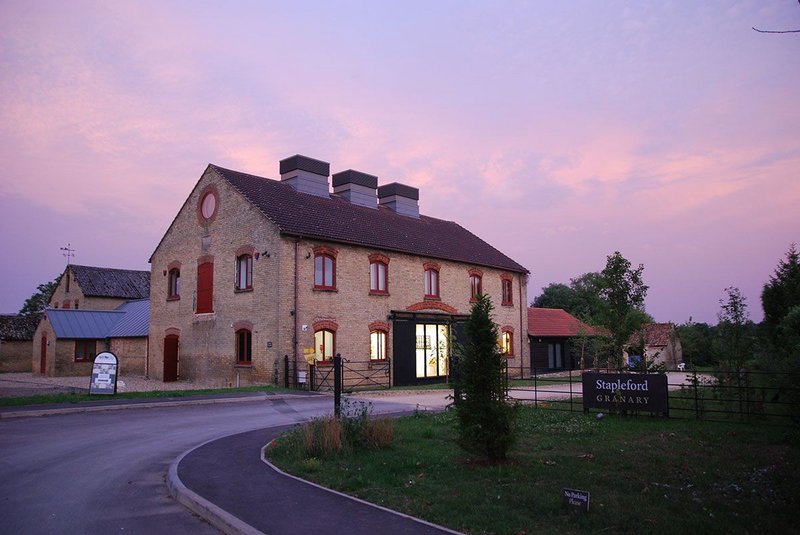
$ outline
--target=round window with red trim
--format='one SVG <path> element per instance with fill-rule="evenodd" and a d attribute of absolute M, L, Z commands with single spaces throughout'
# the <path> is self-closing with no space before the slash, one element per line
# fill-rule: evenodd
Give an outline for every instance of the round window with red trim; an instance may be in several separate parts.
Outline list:
<path fill-rule="evenodd" d="M 212 191 L 208 191 L 202 199 L 200 208 L 201 214 L 203 218 L 207 220 L 212 218 L 215 214 L 217 207 L 217 199 L 215 193 Z"/>

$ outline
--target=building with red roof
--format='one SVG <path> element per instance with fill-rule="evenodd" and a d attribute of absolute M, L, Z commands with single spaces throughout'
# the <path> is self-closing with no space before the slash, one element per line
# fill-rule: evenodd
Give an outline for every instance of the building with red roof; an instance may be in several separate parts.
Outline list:
<path fill-rule="evenodd" d="M 562 309 L 554 309 L 531 307 L 528 311 L 528 334 L 530 342 L 531 364 L 536 371 L 569 370 L 591 366 L 592 356 L 587 343 L 587 338 L 596 336 L 600 333 L 593 327 L 581 321 Z"/>

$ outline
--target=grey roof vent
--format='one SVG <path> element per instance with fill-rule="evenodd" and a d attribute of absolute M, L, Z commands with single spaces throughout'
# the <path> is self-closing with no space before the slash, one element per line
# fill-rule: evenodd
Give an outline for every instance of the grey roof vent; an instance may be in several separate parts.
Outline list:
<path fill-rule="evenodd" d="M 351 203 L 357 205 L 373 208 L 377 208 L 376 190 L 378 177 L 350 169 L 334 174 L 332 178 L 333 192 L 340 195 Z"/>
<path fill-rule="evenodd" d="M 399 214 L 416 218 L 420 218 L 418 202 L 419 198 L 419 189 L 399 183 L 391 183 L 378 188 L 378 201 L 380 206 L 385 206 Z"/>
<path fill-rule="evenodd" d="M 299 154 L 280 161 L 280 169 L 281 181 L 287 183 L 297 191 L 302 193 L 306 193 L 322 197 L 329 197 L 329 190 L 328 177 L 330 173 L 330 163 L 310 158 Z"/>

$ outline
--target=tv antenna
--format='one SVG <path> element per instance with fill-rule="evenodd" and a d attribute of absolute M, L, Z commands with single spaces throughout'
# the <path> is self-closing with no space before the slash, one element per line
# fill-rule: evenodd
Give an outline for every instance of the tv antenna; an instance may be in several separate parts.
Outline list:
<path fill-rule="evenodd" d="M 70 259 L 75 256 L 75 250 L 72 248 L 70 243 L 68 243 L 67 247 L 61 247 L 60 250 L 63 251 L 62 255 L 67 258 L 67 264 L 69 267 L 70 263 Z"/>

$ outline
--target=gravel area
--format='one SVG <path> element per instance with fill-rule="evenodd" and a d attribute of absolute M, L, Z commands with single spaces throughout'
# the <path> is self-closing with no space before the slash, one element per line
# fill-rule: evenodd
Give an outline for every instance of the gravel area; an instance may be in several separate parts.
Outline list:
<path fill-rule="evenodd" d="M 0 397 L 15 397 L 63 393 L 88 393 L 90 378 L 85 376 L 67 377 L 47 377 L 30 373 L 0 373 Z M 158 380 L 148 379 L 142 376 L 127 375 L 118 378 L 117 392 L 126 392 L 163 390 L 179 390 L 213 388 L 222 388 L 229 385 L 218 382 L 184 381 L 170 382 L 166 383 Z"/>

